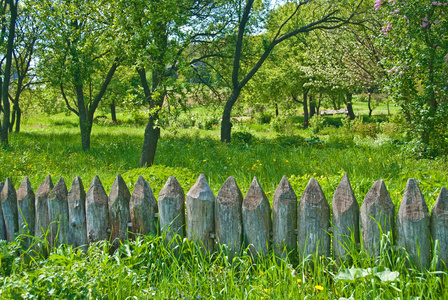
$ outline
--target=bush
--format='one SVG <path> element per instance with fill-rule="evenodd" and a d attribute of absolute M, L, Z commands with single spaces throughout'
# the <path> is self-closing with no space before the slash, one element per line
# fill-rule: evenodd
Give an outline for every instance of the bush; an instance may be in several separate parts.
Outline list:
<path fill-rule="evenodd" d="M 263 111 L 261 112 L 256 114 L 255 118 L 258 124 L 269 124 L 271 122 L 272 116 L 269 112 L 265 111 Z"/>
<path fill-rule="evenodd" d="M 293 133 L 295 126 L 292 119 L 286 116 L 279 116 L 274 118 L 271 122 L 271 128 L 277 133 L 284 135 L 290 135 Z"/>
<path fill-rule="evenodd" d="M 296 135 L 292 135 L 290 136 L 280 136 L 274 139 L 275 144 L 284 147 L 297 146 L 301 146 L 305 144 L 305 140 L 302 136 Z"/>
<path fill-rule="evenodd" d="M 245 143 L 249 144 L 254 141 L 255 141 L 255 136 L 248 132 L 233 132 L 231 136 L 232 141 L 239 143 Z"/>
<path fill-rule="evenodd" d="M 321 116 L 319 115 L 315 115 L 310 119 L 310 123 L 309 124 L 313 133 L 316 134 L 321 130 L 324 128 L 325 119 Z"/>
<path fill-rule="evenodd" d="M 209 130 L 213 129 L 214 126 L 217 127 L 219 122 L 219 118 L 215 116 L 207 116 L 199 118 L 196 121 L 196 127 L 199 129 Z"/>

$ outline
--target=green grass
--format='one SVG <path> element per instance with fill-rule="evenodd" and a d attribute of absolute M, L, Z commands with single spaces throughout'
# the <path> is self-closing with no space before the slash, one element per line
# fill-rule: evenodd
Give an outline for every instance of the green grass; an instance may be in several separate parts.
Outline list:
<path fill-rule="evenodd" d="M 176 128 L 162 131 L 154 167 L 141 169 L 137 168 L 143 140 L 144 126 L 132 126 L 132 118 L 121 113 L 118 119 L 130 123 L 112 126 L 104 122 L 93 127 L 91 149 L 85 152 L 81 149 L 76 117 L 60 115 L 50 117 L 38 116 L 28 119 L 20 134 L 11 134 L 9 148 L 0 150 L 0 182 L 9 176 L 17 189 L 25 175 L 29 177 L 35 190 L 49 173 L 56 180 L 63 175 L 69 188 L 74 177 L 80 175 L 86 188 L 95 175 L 99 175 L 108 193 L 116 175 L 121 173 L 132 193 L 133 185 L 140 174 L 149 182 L 156 196 L 170 175 L 175 175 L 187 193 L 200 173 L 205 174 L 215 196 L 228 176 L 234 176 L 244 196 L 253 178 L 257 176 L 270 201 L 282 176 L 286 174 L 299 199 L 311 177 L 318 179 L 329 202 L 344 172 L 347 172 L 359 204 L 375 181 L 383 178 L 397 210 L 408 178 L 416 177 L 430 209 L 435 201 L 441 186 L 448 187 L 448 162 L 446 157 L 417 160 L 407 155 L 403 143 L 382 133 L 375 138 L 360 138 L 356 132 L 344 132 L 340 116 L 327 120 L 337 126 L 324 128 L 317 137 L 309 130 L 300 129 L 301 117 L 294 117 L 295 126 L 290 136 L 277 136 L 268 124 L 259 125 L 252 121 L 236 122 L 233 131 L 250 133 L 253 139 L 247 143 L 235 140 L 228 146 L 219 142 L 219 129 Z M 253 260 L 246 252 L 231 262 L 227 261 L 224 248 L 209 256 L 203 256 L 196 245 L 185 240 L 180 245 L 181 251 L 174 251 L 163 243 L 163 237 L 146 236 L 132 242 L 126 241 L 115 254 L 109 256 L 107 243 L 91 247 L 87 254 L 64 246 L 54 250 L 48 258 L 21 248 L 19 240 L 13 243 L 0 242 L 0 288 L 1 298 L 21 298 L 124 299 L 132 297 L 139 299 L 262 299 L 301 299 L 306 297 L 320 299 L 340 299 L 352 297 L 356 299 L 440 299 L 447 296 L 433 263 L 431 269 L 422 273 L 406 266 L 403 254 L 385 247 L 380 260 L 370 260 L 360 249 L 352 249 L 353 263 L 338 267 L 331 259 L 312 257 L 314 268 L 292 256 L 287 259 L 281 259 L 273 254 Z M 359 275 L 350 278 L 350 269 Z"/>

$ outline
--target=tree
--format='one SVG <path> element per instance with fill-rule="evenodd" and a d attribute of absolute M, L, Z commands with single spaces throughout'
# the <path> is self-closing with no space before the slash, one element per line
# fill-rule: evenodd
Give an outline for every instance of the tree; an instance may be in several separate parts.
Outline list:
<path fill-rule="evenodd" d="M 8 145 L 8 134 L 10 118 L 9 89 L 12 61 L 12 55 L 14 46 L 15 30 L 18 8 L 18 0 L 6 0 L 4 1 L 0 1 L 1 17 L 1 26 L 2 24 L 0 39 L 0 48 L 4 46 L 5 39 L 7 39 L 6 48 L 6 53 L 1 62 L 1 68 L 3 77 L 0 80 L 2 106 L 3 118 L 3 125 L 0 121 L 0 138 L 3 145 Z"/>
<path fill-rule="evenodd" d="M 11 85 L 13 96 L 9 95 L 9 97 L 12 101 L 13 109 L 11 116 L 10 126 L 9 130 L 12 131 L 15 124 L 15 131 L 19 133 L 22 113 L 19 101 L 22 92 L 28 88 L 33 84 L 34 75 L 30 75 L 31 63 L 34 58 L 35 44 L 39 34 L 37 26 L 35 26 L 35 22 L 27 10 L 27 6 L 22 6 L 20 9 L 20 16 L 17 21 L 16 39 L 13 54 L 15 78 Z"/>
<path fill-rule="evenodd" d="M 384 25 L 378 35 L 382 48 L 384 46 L 387 56 L 383 62 L 388 74 L 384 82 L 384 90 L 388 93 L 391 100 L 401 107 L 407 121 L 412 128 L 413 135 L 422 143 L 421 151 L 431 155 L 439 153 L 444 146 L 443 135 L 448 125 L 448 96 L 447 85 L 448 67 L 444 59 L 447 54 L 448 44 L 446 37 L 448 33 L 448 7 L 446 3 L 414 0 L 390 3 L 383 0 L 376 0 L 374 7 L 377 12 L 385 16 Z"/>
<path fill-rule="evenodd" d="M 47 81 L 51 87 L 58 88 L 69 110 L 78 116 L 80 129 L 82 147 L 85 151 L 90 148 L 90 140 L 94 114 L 119 64 L 119 60 L 117 50 L 119 41 L 110 30 L 112 29 L 110 9 L 114 4 L 104 1 L 88 1 L 80 0 L 54 1 L 46 0 L 33 3 L 35 11 L 35 18 L 41 21 L 39 25 L 43 31 L 43 38 L 39 40 L 39 68 L 41 78 Z"/>
<path fill-rule="evenodd" d="M 125 49 L 128 64 L 134 65 L 139 76 L 149 110 L 149 117 L 145 131 L 141 157 L 139 163 L 140 167 L 153 165 L 160 133 L 159 117 L 168 96 L 176 91 L 175 86 L 176 82 L 174 74 L 194 63 L 195 59 L 189 60 L 183 54 L 193 45 L 204 43 L 212 43 L 212 37 L 218 40 L 227 22 L 225 14 L 216 13 L 226 4 L 220 1 L 176 0 L 161 1 L 123 0 L 116 5 L 117 25 L 126 37 Z"/>
<path fill-rule="evenodd" d="M 262 53 L 258 58 L 255 63 L 244 72 L 241 67 L 241 60 L 243 56 L 243 45 L 248 38 L 248 24 L 252 21 L 255 0 L 248 0 L 244 5 L 239 1 L 241 9 L 238 13 L 237 33 L 234 45 L 232 69 L 231 91 L 224 108 L 222 116 L 221 129 L 221 142 L 230 142 L 231 138 L 231 111 L 239 96 L 244 86 L 248 83 L 261 67 L 275 47 L 286 40 L 301 33 L 304 33 L 319 29 L 335 29 L 349 23 L 360 4 L 355 5 L 353 10 L 344 15 L 344 10 L 332 2 L 312 0 L 297 1 L 290 13 L 271 35 L 264 44 Z M 300 22 L 293 23 L 292 21 L 303 8 L 312 2 L 318 3 L 321 9 L 317 10 L 311 21 L 304 24 Z M 290 28 L 290 24 L 296 25 Z"/>

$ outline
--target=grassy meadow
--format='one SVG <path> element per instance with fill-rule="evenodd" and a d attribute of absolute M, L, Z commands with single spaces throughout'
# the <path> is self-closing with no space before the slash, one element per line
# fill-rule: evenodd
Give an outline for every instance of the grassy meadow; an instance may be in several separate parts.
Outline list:
<path fill-rule="evenodd" d="M 416 159 L 403 131 L 388 116 L 384 105 L 376 108 L 373 117 L 366 117 L 366 104 L 358 101 L 354 106 L 363 118 L 364 123 L 360 120 L 349 122 L 342 116 L 330 116 L 313 121 L 310 129 L 301 129 L 301 115 L 276 118 L 267 123 L 258 116 L 252 119 L 239 115 L 235 115 L 232 143 L 226 146 L 220 143 L 219 123 L 202 108 L 193 108 L 176 119 L 166 123 L 159 141 L 154 167 L 137 169 L 143 141 L 144 126 L 139 119 L 123 112 L 118 115 L 118 124 L 102 119 L 93 127 L 90 151 L 82 152 L 77 117 L 62 114 L 51 116 L 35 115 L 27 117 L 20 133 L 11 133 L 9 148 L 0 150 L 0 181 L 11 178 L 17 190 L 24 177 L 28 176 L 35 191 L 49 173 L 55 183 L 62 175 L 69 189 L 75 176 L 80 176 L 86 189 L 94 176 L 98 174 L 108 194 L 116 174 L 121 174 L 131 190 L 140 174 L 148 181 L 156 197 L 170 175 L 174 175 L 187 192 L 202 172 L 216 195 L 228 176 L 234 176 L 243 194 L 248 190 L 252 179 L 256 175 L 270 201 L 283 175 L 287 176 L 299 199 L 311 177 L 318 179 L 329 203 L 342 175 L 347 172 L 359 204 L 375 181 L 379 179 L 384 180 L 397 210 L 408 178 L 416 178 L 431 210 L 442 186 L 448 187 L 448 158 Z M 441 281 L 444 275 L 435 271 L 435 259 L 430 270 L 422 272 L 406 267 L 405 253 L 385 247 L 380 259 L 368 259 L 362 249 L 352 249 L 353 262 L 349 265 L 338 266 L 329 258 L 312 257 L 314 267 L 292 255 L 286 259 L 273 255 L 252 259 L 246 252 L 232 261 L 227 260 L 224 248 L 209 256 L 203 256 L 196 245 L 185 240 L 180 245 L 180 254 L 163 243 L 163 237 L 145 236 L 131 242 L 125 242 L 113 255 L 109 255 L 107 242 L 92 246 L 87 253 L 68 247 L 56 248 L 47 258 L 29 249 L 21 249 L 19 235 L 17 243 L 0 242 L 0 298 L 5 299 L 29 298 L 50 299 L 284 299 L 439 299 L 446 297 L 448 293 Z M 45 243 L 45 239 L 35 239 L 35 243 Z M 391 237 L 384 236 L 384 246 Z"/>

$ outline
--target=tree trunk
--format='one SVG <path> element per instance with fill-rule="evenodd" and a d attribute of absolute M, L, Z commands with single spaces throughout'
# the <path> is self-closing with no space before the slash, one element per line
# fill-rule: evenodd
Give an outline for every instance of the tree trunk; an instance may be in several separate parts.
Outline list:
<path fill-rule="evenodd" d="M 117 122 L 116 113 L 116 108 L 114 99 L 110 105 L 111 113 L 111 115 L 112 121 L 116 123 Z"/>
<path fill-rule="evenodd" d="M 309 123 L 308 102 L 308 91 L 307 91 L 303 93 L 303 105 L 304 117 L 304 121 L 303 125 L 305 129 L 308 128 Z"/>
<path fill-rule="evenodd" d="M 312 95 L 309 96 L 310 108 L 310 118 L 312 118 L 316 113 L 316 105 L 315 100 Z"/>
<path fill-rule="evenodd" d="M 11 133 L 14 127 L 16 116 L 16 111 L 14 105 L 13 107 L 13 111 L 11 113 L 11 119 L 9 125 L 9 132 Z"/>
<path fill-rule="evenodd" d="M 371 95 L 369 92 L 368 101 L 369 116 L 369 118 L 372 114 L 372 110 L 373 111 L 371 107 Z"/>
<path fill-rule="evenodd" d="M 83 87 L 82 83 L 75 86 L 79 113 L 79 121 L 81 137 L 82 147 L 83 151 L 90 149 L 90 137 L 92 125 L 91 119 L 89 123 L 89 120 L 87 112 L 84 101 Z M 79 80 L 75 74 L 75 82 L 81 82 L 77 80 Z"/>
<path fill-rule="evenodd" d="M 142 152 L 139 163 L 139 167 L 150 166 L 154 163 L 158 140 L 160 136 L 160 128 L 154 126 L 159 117 L 158 113 L 152 113 L 149 117 L 145 132 Z M 164 94 L 160 95 L 158 99 L 154 100 L 153 96 L 152 91 L 156 89 L 161 81 L 163 77 L 162 69 L 158 71 L 153 71 L 152 78 L 152 90 L 150 88 L 147 81 L 146 76 L 146 70 L 143 68 L 138 68 L 137 71 L 140 77 L 140 79 L 146 99 L 149 105 L 150 109 L 157 107 L 162 107 L 164 100 L 165 96 Z"/>
<path fill-rule="evenodd" d="M 352 105 L 352 95 L 351 93 L 347 93 L 346 96 L 346 106 L 348 113 L 349 116 L 351 120 L 354 120 L 355 118 L 355 116 Z"/>
<path fill-rule="evenodd" d="M 11 16 L 9 30 L 6 57 L 5 69 L 3 75 L 2 95 L 3 105 L 3 123 L 0 129 L 0 140 L 3 145 L 8 145 L 8 134 L 10 118 L 10 107 L 8 90 L 10 81 L 11 68 L 12 62 L 12 54 L 14 46 L 15 30 L 16 21 L 17 15 L 17 3 L 12 0 L 9 3 Z"/>
<path fill-rule="evenodd" d="M 21 110 L 19 106 L 18 106 L 16 111 L 15 132 L 20 132 L 20 128 L 21 116 Z"/>
<path fill-rule="evenodd" d="M 157 147 L 158 140 L 160 136 L 160 127 L 154 127 L 154 121 L 158 119 L 158 115 L 150 115 L 145 131 L 143 146 L 142 152 L 139 164 L 139 167 L 149 166 L 153 165 Z"/>
<path fill-rule="evenodd" d="M 230 119 L 231 115 L 231 112 L 232 108 L 236 101 L 240 93 L 241 89 L 237 88 L 234 88 L 232 92 L 225 105 L 222 117 L 221 128 L 221 142 L 224 143 L 230 143 L 231 141 L 231 130 L 232 124 Z"/>

